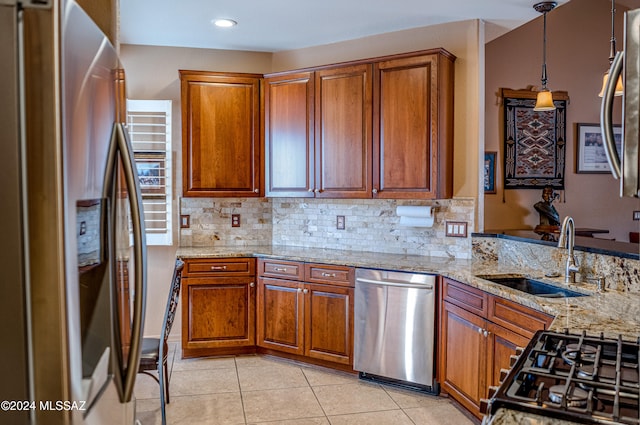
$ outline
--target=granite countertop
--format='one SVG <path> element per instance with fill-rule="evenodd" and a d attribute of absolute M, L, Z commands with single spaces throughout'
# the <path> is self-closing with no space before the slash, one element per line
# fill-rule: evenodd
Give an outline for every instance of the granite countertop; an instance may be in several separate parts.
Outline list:
<path fill-rule="evenodd" d="M 351 266 L 438 274 L 455 280 L 554 316 L 550 330 L 561 331 L 567 330 L 572 333 L 604 334 L 605 337 L 617 338 L 620 334 L 626 339 L 635 341 L 640 335 L 640 295 L 612 291 L 598 294 L 593 284 L 578 283 L 566 285 L 563 277 L 548 278 L 540 271 L 500 266 L 493 262 L 489 262 L 409 255 L 283 246 L 257 246 L 241 247 L 180 247 L 176 255 L 181 258 L 250 257 L 269 258 Z M 587 294 L 589 296 L 568 298 L 541 298 L 494 283 L 476 276 L 515 273 Z M 501 408 L 490 417 L 486 417 L 483 423 L 493 425 L 506 425 L 517 423 L 548 425 L 570 425 L 576 422 L 567 421 Z"/>
<path fill-rule="evenodd" d="M 626 339 L 636 340 L 640 335 L 640 295 L 615 292 L 595 293 L 595 285 L 580 283 L 565 285 L 563 278 L 547 278 L 539 271 L 512 267 L 508 268 L 496 265 L 496 263 L 435 257 L 369 252 L 284 246 L 256 245 L 243 247 L 180 247 L 176 255 L 181 258 L 250 257 L 259 257 L 352 266 L 438 274 L 465 283 L 482 290 L 546 313 L 556 317 L 549 329 L 556 331 L 568 330 L 572 333 L 586 332 L 592 334 L 604 333 L 605 337 L 617 337 L 621 334 Z M 569 298 L 544 298 L 531 295 L 489 281 L 476 276 L 498 274 L 512 274 L 525 275 L 552 284 L 588 294 L 590 296 Z"/>

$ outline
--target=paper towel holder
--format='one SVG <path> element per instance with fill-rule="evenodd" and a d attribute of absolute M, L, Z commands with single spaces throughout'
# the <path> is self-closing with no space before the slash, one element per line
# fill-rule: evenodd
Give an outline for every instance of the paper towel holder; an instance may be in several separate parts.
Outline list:
<path fill-rule="evenodd" d="M 399 226 L 414 227 L 432 227 L 434 222 L 433 209 L 431 206 L 398 206 L 396 209 L 396 213 L 400 218 Z"/>

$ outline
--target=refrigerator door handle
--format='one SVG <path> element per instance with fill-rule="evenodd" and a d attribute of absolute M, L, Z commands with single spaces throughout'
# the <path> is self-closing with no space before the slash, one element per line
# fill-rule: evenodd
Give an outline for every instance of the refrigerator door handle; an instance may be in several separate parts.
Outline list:
<path fill-rule="evenodd" d="M 132 229 L 134 245 L 133 249 L 135 266 L 134 279 L 135 296 L 132 323 L 130 348 L 126 370 L 122 386 L 121 401 L 125 403 L 131 401 L 140 359 L 146 304 L 146 249 L 143 210 L 141 192 L 137 175 L 133 152 L 128 134 L 123 124 L 116 122 L 112 130 L 111 145 L 108 156 L 106 178 L 105 192 L 106 197 L 114 177 L 117 163 L 116 158 L 119 153 L 123 167 L 123 173 L 128 189 L 131 212 Z"/>
<path fill-rule="evenodd" d="M 617 52 L 614 58 L 609 72 L 609 76 L 602 99 L 600 115 L 601 133 L 604 143 L 605 151 L 610 168 L 614 178 L 619 179 L 621 175 L 621 162 L 615 145 L 615 141 L 613 129 L 612 118 L 613 103 L 616 83 L 623 69 L 623 52 Z"/>

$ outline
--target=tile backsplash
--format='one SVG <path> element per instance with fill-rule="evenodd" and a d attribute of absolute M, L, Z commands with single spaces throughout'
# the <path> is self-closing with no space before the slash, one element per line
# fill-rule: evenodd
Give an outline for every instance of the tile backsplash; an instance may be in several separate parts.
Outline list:
<path fill-rule="evenodd" d="M 466 259 L 471 258 L 471 233 L 474 229 L 475 203 L 474 198 L 461 198 L 427 201 L 403 200 L 353 200 L 294 198 L 182 198 L 180 204 L 180 214 L 190 214 L 190 229 L 180 229 L 180 246 L 246 246 L 263 244 L 410 254 Z M 399 218 L 396 214 L 396 207 L 402 205 L 424 205 L 433 207 L 435 219 L 432 228 L 403 227 L 399 225 Z M 467 238 L 445 237 L 445 221 L 467 222 L 468 234 Z M 231 227 L 231 214 L 241 214 L 241 227 Z M 337 216 L 345 216 L 345 229 L 339 231 L 336 227 Z"/>

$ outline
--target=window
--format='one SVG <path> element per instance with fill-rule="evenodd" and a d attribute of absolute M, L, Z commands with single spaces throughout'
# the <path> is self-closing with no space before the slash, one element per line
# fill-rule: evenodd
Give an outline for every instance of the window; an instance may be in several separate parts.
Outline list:
<path fill-rule="evenodd" d="M 172 245 L 172 191 L 171 110 L 172 102 L 168 100 L 127 100 L 127 124 L 137 166 L 143 205 L 147 245 Z"/>

